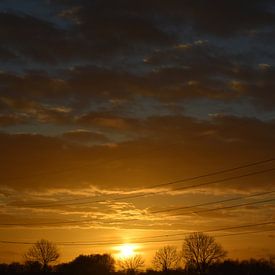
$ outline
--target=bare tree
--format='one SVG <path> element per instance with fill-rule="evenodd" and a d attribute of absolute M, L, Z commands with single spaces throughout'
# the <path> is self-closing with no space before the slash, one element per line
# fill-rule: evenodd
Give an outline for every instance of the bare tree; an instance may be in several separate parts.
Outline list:
<path fill-rule="evenodd" d="M 118 262 L 119 267 L 125 272 L 128 274 L 135 274 L 139 272 L 142 267 L 143 269 L 144 265 L 144 260 L 141 255 L 135 255 L 133 256 L 121 259 Z"/>
<path fill-rule="evenodd" d="M 153 259 L 153 264 L 156 268 L 165 272 L 166 272 L 171 269 L 176 268 L 177 265 L 180 259 L 178 252 L 176 247 L 167 245 L 157 251 Z"/>
<path fill-rule="evenodd" d="M 217 243 L 213 237 L 203 233 L 196 232 L 192 234 L 185 238 L 183 246 L 183 257 L 185 261 L 188 268 L 194 269 L 200 274 L 204 274 L 209 266 L 213 263 L 225 257 L 227 252 L 222 248 L 222 246 Z"/>
<path fill-rule="evenodd" d="M 35 261 L 40 263 L 43 267 L 43 269 L 46 269 L 50 263 L 54 262 L 58 259 L 60 255 L 57 248 L 55 244 L 49 241 L 42 239 L 38 241 L 25 253 L 24 258 L 28 261 Z"/>

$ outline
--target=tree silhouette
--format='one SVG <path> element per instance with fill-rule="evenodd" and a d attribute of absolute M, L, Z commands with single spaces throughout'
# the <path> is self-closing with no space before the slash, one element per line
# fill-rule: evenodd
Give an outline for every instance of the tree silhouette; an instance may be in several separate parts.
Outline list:
<path fill-rule="evenodd" d="M 194 269 L 197 273 L 201 274 L 205 274 L 206 270 L 212 263 L 216 262 L 226 256 L 226 253 L 220 245 L 216 243 L 215 239 L 213 237 L 203 233 L 197 232 L 192 234 L 185 238 L 183 245 L 183 253 L 182 255 L 186 263 L 188 269 Z"/>
<path fill-rule="evenodd" d="M 119 260 L 118 264 L 121 269 L 128 274 L 135 274 L 139 272 L 140 270 L 144 265 L 144 260 L 141 255 L 135 255 L 130 257 L 124 258 Z"/>
<path fill-rule="evenodd" d="M 176 267 L 180 259 L 176 247 L 167 245 L 157 251 L 153 259 L 153 265 L 158 269 L 164 271 L 162 272 L 167 272 L 167 271 Z"/>
<path fill-rule="evenodd" d="M 56 261 L 59 257 L 60 255 L 57 248 L 55 244 L 49 241 L 42 239 L 38 241 L 25 253 L 24 258 L 25 256 L 26 261 L 37 262 L 38 262 L 42 265 L 43 269 L 43 270 L 47 269 L 49 264 Z"/>
<path fill-rule="evenodd" d="M 24 269 L 27 274 L 39 274 L 42 269 L 43 268 L 41 263 L 37 261 L 26 261 L 25 264 Z"/>
<path fill-rule="evenodd" d="M 76 275 L 80 274 L 84 275 L 89 274 L 99 274 L 101 275 L 113 273 L 115 269 L 115 261 L 111 255 L 107 254 L 92 254 L 90 255 L 80 255 L 77 257 L 72 261 L 66 264 L 63 264 L 57 267 L 57 271 L 61 274 L 65 274 Z"/>

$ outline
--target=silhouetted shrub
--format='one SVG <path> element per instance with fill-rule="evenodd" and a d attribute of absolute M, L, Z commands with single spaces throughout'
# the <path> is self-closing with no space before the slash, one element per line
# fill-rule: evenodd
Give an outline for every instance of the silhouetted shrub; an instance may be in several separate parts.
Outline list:
<path fill-rule="evenodd" d="M 221 263 L 218 263 L 211 266 L 209 273 L 211 275 L 233 275 L 231 274 L 238 275 L 274 275 L 275 273 L 275 269 L 274 265 L 270 262 L 266 260 L 261 259 L 259 260 L 251 259 L 249 260 L 239 261 L 227 260 Z"/>
<path fill-rule="evenodd" d="M 111 255 L 107 254 L 99 255 L 101 254 L 96 254 L 92 255 L 81 255 L 76 258 L 71 262 L 67 264 L 63 264 L 58 266 L 56 269 L 57 273 L 61 274 L 80 275 L 78 274 L 84 275 L 89 274 L 89 275 L 93 274 L 94 275 L 98 274 L 100 275 L 109 274 L 113 272 L 114 272 L 115 266 L 115 262 Z"/>

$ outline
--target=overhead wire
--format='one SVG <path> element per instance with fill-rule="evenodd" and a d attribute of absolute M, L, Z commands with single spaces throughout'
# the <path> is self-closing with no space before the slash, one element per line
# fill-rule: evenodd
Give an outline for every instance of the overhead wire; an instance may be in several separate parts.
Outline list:
<path fill-rule="evenodd" d="M 137 198 L 162 194 L 167 194 L 167 193 L 176 191 L 185 190 L 193 188 L 200 187 L 212 184 L 224 182 L 242 178 L 261 174 L 266 173 L 273 171 L 275 171 L 274 167 L 266 169 L 257 171 L 244 174 L 225 178 L 206 182 L 189 185 L 172 189 L 163 191 L 164 190 L 149 193 L 145 193 L 121 197 L 117 197 L 106 199 L 102 199 L 85 202 L 65 203 L 57 203 L 59 202 L 54 203 L 54 202 L 46 204 L 22 204 L 16 206 L 18 207 L 50 207 L 63 206 L 82 205 L 98 203 L 106 202 L 111 201 L 122 201 L 124 200 Z"/>
<path fill-rule="evenodd" d="M 252 198 L 259 196 L 262 196 L 271 194 L 275 193 L 275 190 L 270 191 L 257 193 L 250 195 L 243 196 L 232 198 L 221 200 L 197 204 L 184 206 L 171 208 L 158 210 L 152 211 L 149 213 L 154 214 L 174 211 L 180 210 L 192 208 L 196 207 L 205 206 L 221 203 L 229 202 L 243 199 Z"/>
<path fill-rule="evenodd" d="M 238 229 L 249 228 L 254 227 L 271 225 L 275 224 L 275 221 L 271 221 L 269 222 L 264 222 L 260 223 L 248 224 L 236 226 L 225 227 L 210 229 L 209 230 L 197 231 L 200 233 L 208 234 L 208 233 L 224 231 Z M 130 242 L 136 244 L 143 244 L 155 242 L 159 242 L 176 241 L 171 239 L 159 240 L 155 240 L 153 239 L 160 238 L 167 238 L 179 236 L 183 236 L 190 235 L 193 231 L 191 232 L 186 232 L 173 234 L 169 234 L 152 236 L 148 237 L 150 239 L 146 241 L 139 241 L 142 239 L 134 239 Z M 56 242 L 56 244 L 61 245 L 79 246 L 81 245 L 90 246 L 113 245 L 120 244 L 123 242 L 114 240 L 108 240 L 110 241 L 100 242 L 102 243 L 97 243 L 93 241 L 81 242 Z M 21 241 L 14 241 L 0 240 L 0 243 L 5 244 L 29 244 L 27 245 L 35 244 L 35 242 Z M 244 234 L 249 234 L 249 232 L 238 232 L 236 233 L 228 233 L 221 235 L 220 236 L 221 237 L 233 235 Z M 275 231 L 275 227 L 271 229 L 265 229 L 261 230 L 262 232 L 267 231 Z M 259 232 L 261 231 L 256 231 Z M 255 233 L 257 232 L 252 232 Z M 178 239 L 181 240 L 183 239 Z"/>
<path fill-rule="evenodd" d="M 269 202 L 271 202 L 275 201 L 275 198 L 271 198 L 273 199 L 264 200 L 253 202 L 246 203 L 235 205 L 219 207 L 210 209 L 204 209 L 190 212 L 191 215 L 193 212 L 194 214 L 206 212 L 210 212 L 220 210 L 230 209 L 240 207 L 253 205 L 258 204 Z M 171 216 L 177 216 L 189 214 L 189 213 L 176 213 Z"/>
<path fill-rule="evenodd" d="M 107 222 L 103 220 L 105 219 L 95 218 L 88 218 L 90 219 L 77 220 L 63 221 L 49 222 L 17 223 L 0 223 L 0 226 L 37 226 L 41 225 L 48 226 L 54 225 L 71 224 L 78 224 L 95 222 L 100 223 L 105 223 Z M 258 204 L 264 203 L 271 202 L 275 201 L 275 198 L 270 198 L 272 199 L 268 199 L 257 201 L 228 206 L 219 207 L 215 208 L 205 209 L 187 212 L 185 213 L 180 213 L 170 214 L 169 217 L 172 216 L 178 216 L 197 213 L 208 212 L 226 209 L 230 209 L 240 207 Z M 130 219 L 125 219 L 121 218 L 119 219 L 115 219 L 111 220 L 111 218 L 108 222 L 109 224 L 116 223 L 118 223 L 139 221 L 141 220 L 136 218 Z M 260 196 L 259 193 L 253 195 L 243 196 L 243 198 L 246 198 Z M 269 192 L 265 192 L 261 194 L 270 194 L 274 192 L 275 192 L 275 191 L 271 191 Z M 197 207 L 197 205 L 187 207 L 190 209 L 192 207 Z M 217 202 L 216 201 L 211 204 L 216 204 Z M 210 202 L 206 204 L 210 205 Z M 202 203 L 200 206 L 203 205 Z"/>

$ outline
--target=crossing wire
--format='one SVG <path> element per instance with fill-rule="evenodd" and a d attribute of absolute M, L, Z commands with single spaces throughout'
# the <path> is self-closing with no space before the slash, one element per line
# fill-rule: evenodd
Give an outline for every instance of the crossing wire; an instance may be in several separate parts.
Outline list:
<path fill-rule="evenodd" d="M 54 225 L 69 224 L 77 224 L 93 222 L 97 221 L 98 222 L 103 222 L 104 224 L 104 220 L 100 219 L 96 218 L 98 219 L 92 218 L 94 219 L 76 220 L 67 221 L 53 222 L 46 222 L 26 223 L 0 223 L 0 226 L 37 226 L 41 225 L 48 226 Z M 177 216 L 195 213 L 206 212 L 228 209 L 240 207 L 257 204 L 275 201 L 275 198 L 270 198 L 272 199 L 268 199 L 257 201 L 246 203 L 231 206 L 227 206 L 209 209 L 194 211 L 186 213 L 177 213 L 173 215 L 168 215 L 171 216 Z M 119 220 L 117 219 L 112 221 L 113 222 L 127 222 L 140 221 L 140 219 L 121 219 Z M 111 223 L 111 221 L 106 222 Z"/>
<path fill-rule="evenodd" d="M 275 224 L 275 220 L 270 222 L 266 222 L 250 224 L 236 226 L 217 228 L 209 230 L 199 231 L 199 233 L 209 234 L 210 233 L 230 230 L 248 228 L 260 226 L 272 225 Z M 153 236 L 147 237 L 151 239 L 144 241 L 138 241 L 142 239 L 134 239 L 130 242 L 136 244 L 143 244 L 155 242 L 158 242 L 177 241 L 173 239 L 158 240 L 154 240 L 154 239 L 161 238 L 167 238 L 179 236 L 184 236 L 189 235 L 193 232 L 182 232 L 184 233 L 170 234 Z M 89 246 L 114 245 L 118 245 L 122 243 L 121 241 L 111 240 L 99 243 L 93 241 L 81 242 L 54 242 L 58 245 L 79 246 L 83 245 L 84 246 Z M 12 241 L 0 240 L 0 243 L 5 244 L 11 244 L 32 245 L 36 243 L 34 242 L 22 241 Z M 221 235 L 215 236 L 217 237 L 221 237 L 245 234 L 249 234 L 249 232 L 239 232 L 237 233 L 229 233 Z M 271 229 L 264 229 L 260 231 L 256 231 L 259 233 L 260 232 L 275 231 L 275 227 Z M 253 231 L 252 231 L 251 233 L 257 233 Z M 179 239 L 177 240 L 181 240 L 183 239 Z"/>
<path fill-rule="evenodd" d="M 152 214 L 156 214 L 159 213 L 175 211 L 179 210 L 188 209 L 196 207 L 205 206 L 221 203 L 229 202 L 243 199 L 252 198 L 254 197 L 267 195 L 275 193 L 275 189 L 271 191 L 263 192 L 250 195 L 233 198 L 209 202 L 197 204 L 187 206 L 183 206 L 174 208 L 165 209 L 153 211 L 149 212 Z"/>
<path fill-rule="evenodd" d="M 241 175 L 229 177 L 217 180 L 210 181 L 202 183 L 194 184 L 182 187 L 172 189 L 164 191 L 160 191 L 142 194 L 133 195 L 122 197 L 117 197 L 113 198 L 96 200 L 87 202 L 64 203 L 55 203 L 53 202 L 49 204 L 22 204 L 16 207 L 48 207 L 65 206 L 82 205 L 98 203 L 106 202 L 111 201 L 123 201 L 129 199 L 133 199 L 142 197 L 158 195 L 162 194 L 166 194 L 172 191 L 177 191 L 200 187 L 213 184 L 218 183 L 229 181 L 242 178 L 261 174 L 273 171 L 275 171 L 275 168 L 271 168 L 257 171 L 248 173 Z"/>

